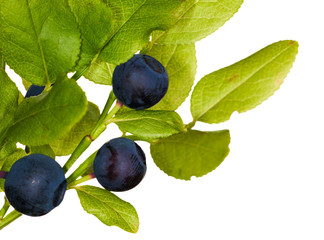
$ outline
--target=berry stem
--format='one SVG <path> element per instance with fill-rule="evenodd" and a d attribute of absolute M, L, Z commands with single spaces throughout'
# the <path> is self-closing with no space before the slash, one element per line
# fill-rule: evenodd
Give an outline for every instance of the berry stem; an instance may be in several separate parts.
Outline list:
<path fill-rule="evenodd" d="M 67 179 L 67 182 L 68 184 L 76 180 L 77 178 L 81 176 L 86 172 L 90 165 L 92 165 L 96 154 L 97 154 L 97 151 L 96 151 L 83 162 Z"/>
<path fill-rule="evenodd" d="M 79 179 L 74 181 L 69 184 L 68 185 L 67 189 L 70 189 L 77 185 L 92 179 L 96 177 L 95 176 L 92 172 L 92 174 L 87 175 Z"/>
<path fill-rule="evenodd" d="M 1 171 L 0 172 L 0 178 L 1 178 L 5 179 L 7 174 L 7 172 Z"/>
<path fill-rule="evenodd" d="M 0 211 L 0 221 L 3 219 L 7 212 L 10 206 L 10 204 L 7 199 L 8 198 L 4 197 L 4 204 Z"/>
<path fill-rule="evenodd" d="M 111 119 L 118 111 L 122 106 L 123 105 L 118 102 L 117 102 L 116 106 L 111 109 L 111 111 L 109 111 L 115 99 L 113 92 L 112 91 L 109 95 L 107 102 L 101 115 L 96 125 L 90 134 L 84 137 L 81 141 L 68 160 L 63 167 L 64 172 L 66 173 L 72 166 L 82 154 L 99 135 L 105 130 L 107 126 L 110 122 L 106 122 Z"/>
<path fill-rule="evenodd" d="M 1 220 L 0 221 L 0 230 L 1 230 L 6 226 L 21 216 L 22 214 L 15 210 L 13 210 L 13 211 L 9 213 L 6 217 Z"/>

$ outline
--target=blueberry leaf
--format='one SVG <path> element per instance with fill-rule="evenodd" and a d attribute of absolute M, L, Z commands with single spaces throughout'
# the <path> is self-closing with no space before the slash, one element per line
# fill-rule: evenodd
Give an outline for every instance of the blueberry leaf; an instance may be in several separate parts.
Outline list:
<path fill-rule="evenodd" d="M 184 1 L 154 0 L 109 0 L 108 4 L 112 10 L 114 17 L 114 28 L 113 33 L 106 43 L 99 56 L 100 60 L 114 64 L 119 64 L 128 60 L 135 53 L 143 48 L 149 40 L 150 35 L 153 30 L 165 30 L 174 23 L 178 14 L 179 8 L 183 6 Z"/>
<path fill-rule="evenodd" d="M 243 2 L 243 0 L 190 0 L 185 2 L 185 4 L 182 9 L 182 13 L 177 16 L 177 21 L 173 26 L 164 32 L 158 31 L 153 34 L 153 42 L 163 44 L 184 44 L 193 43 L 200 40 L 214 32 L 233 16 L 238 10 Z"/>
<path fill-rule="evenodd" d="M 36 85 L 45 85 L 56 80 L 57 75 L 61 73 L 66 73 L 74 68 L 79 56 L 81 43 L 80 38 L 80 33 L 75 18 L 68 5 L 67 0 L 13 0 L 9 1 L 5 0 L 0 0 L 0 47 L 5 60 L 10 67 L 22 77 Z"/>
<path fill-rule="evenodd" d="M 68 131 L 82 118 L 86 111 L 87 107 L 87 100 L 85 94 L 73 79 L 65 78 L 59 78 L 49 92 L 44 92 L 38 96 L 25 99 L 19 105 L 12 125 L 8 132 L 7 136 L 14 141 L 16 141 L 26 145 L 37 146 L 44 145 L 54 141 L 63 135 Z"/>
<path fill-rule="evenodd" d="M 99 108 L 94 104 L 90 102 L 89 101 L 87 111 L 80 121 L 74 125 L 70 131 L 66 133 L 61 137 L 54 141 L 50 143 L 51 148 L 54 150 L 56 156 L 63 156 L 71 154 L 75 149 L 84 136 L 89 135 L 97 122 L 99 118 L 100 114 Z"/>
<path fill-rule="evenodd" d="M 176 112 L 170 111 L 158 111 L 142 110 L 138 111 L 132 110 L 130 111 L 126 111 L 116 115 L 112 120 L 122 131 L 131 133 L 136 136 L 141 137 L 145 139 L 154 139 L 166 137 L 184 131 L 184 125 L 180 116 Z"/>
<path fill-rule="evenodd" d="M 41 154 L 46 155 L 54 159 L 55 159 L 55 154 L 53 150 L 50 145 L 46 144 L 47 145 L 35 146 L 30 146 L 30 154 Z"/>
<path fill-rule="evenodd" d="M 116 66 L 117 65 L 107 63 L 103 61 L 96 59 L 91 65 L 85 74 L 84 77 L 93 82 L 99 84 L 107 85 L 111 85 L 112 83 L 112 78 L 114 70 Z"/>
<path fill-rule="evenodd" d="M 82 45 L 81 48 L 81 55 L 77 65 L 76 70 L 82 70 L 86 66 L 90 65 L 91 60 L 95 57 L 99 50 L 104 47 L 106 41 L 112 32 L 113 24 L 113 18 L 112 13 L 109 7 L 105 3 L 100 0 L 68 0 L 71 9 L 75 16 L 81 32 Z"/>
<path fill-rule="evenodd" d="M 278 89 L 289 72 L 292 66 L 298 51 L 298 43 L 294 41 L 281 41 L 270 45 L 249 57 L 234 64 L 205 76 L 200 80 L 194 89 L 191 99 L 191 112 L 195 121 L 200 121 L 208 123 L 219 123 L 228 120 L 232 113 L 236 111 L 240 113 L 247 111 L 254 108 L 272 95 Z"/>
<path fill-rule="evenodd" d="M 20 149 L 17 149 L 8 156 L 2 159 L 0 159 L 0 170 L 3 171 L 9 171 L 11 167 L 16 161 L 25 156 L 26 156 L 26 152 L 24 150 Z M 4 188 L 4 179 L 0 179 L 0 192 L 3 192 Z"/>
<path fill-rule="evenodd" d="M 2 141 L 5 134 L 5 133 L 12 123 L 14 116 L 15 112 L 18 107 L 19 90 L 18 89 L 14 82 L 10 79 L 3 69 L 0 66 L 0 97 L 1 95 L 0 102 L 0 145 Z"/>
<path fill-rule="evenodd" d="M 169 87 L 167 93 L 160 102 L 150 109 L 157 110 L 176 110 L 185 100 L 188 97 L 194 82 L 196 73 L 197 63 L 195 55 L 196 53 L 194 44 L 182 45 L 165 45 L 155 44 L 142 51 L 143 54 L 146 54 L 155 58 L 162 63 L 162 64 L 166 69 L 168 73 L 169 79 Z"/>
<path fill-rule="evenodd" d="M 129 203 L 122 200 L 112 193 L 104 189 L 99 188 L 91 186 L 79 186 L 75 188 L 76 190 L 83 208 L 87 213 L 92 214 L 97 217 L 100 221 L 109 226 L 117 226 L 124 230 L 133 233 L 137 233 L 139 225 L 139 221 L 137 213 L 134 207 Z"/>
<path fill-rule="evenodd" d="M 204 132 L 193 130 L 189 130 L 188 132 L 176 134 L 151 143 L 151 154 L 154 161 L 159 168 L 167 174 L 178 179 L 190 180 L 192 176 L 200 177 L 212 171 L 218 167 L 226 157 L 229 152 L 230 135 L 228 130 L 225 130 L 213 132 Z"/>

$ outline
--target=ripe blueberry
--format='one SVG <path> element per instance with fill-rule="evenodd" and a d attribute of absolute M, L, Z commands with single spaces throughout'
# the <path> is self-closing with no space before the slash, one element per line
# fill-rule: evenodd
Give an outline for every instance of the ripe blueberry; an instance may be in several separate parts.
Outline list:
<path fill-rule="evenodd" d="M 113 191 L 125 191 L 133 188 L 140 183 L 144 176 L 146 172 L 146 162 L 145 155 L 142 149 L 133 141 L 129 139 L 125 138 L 115 138 L 104 144 L 99 150 L 95 158 L 94 163 L 94 174 L 97 179 L 102 186 L 107 189 Z"/>
<path fill-rule="evenodd" d="M 28 98 L 32 96 L 37 96 L 41 94 L 45 88 L 45 86 L 43 86 L 31 85 L 27 91 L 26 96 L 25 94 L 25 98 Z"/>
<path fill-rule="evenodd" d="M 154 58 L 146 55 L 137 54 L 125 63 L 119 65 L 114 69 L 112 84 L 114 93 L 117 99 L 126 106 L 136 110 L 145 109 L 153 106 L 159 102 L 163 98 L 167 91 L 169 83 L 168 75 L 164 66 Z"/>
<path fill-rule="evenodd" d="M 45 155 L 39 154 L 32 154 L 22 158 L 15 162 L 6 176 L 4 188 L 6 196 L 11 205 L 19 212 L 31 216 L 41 216 L 46 214 L 59 205 L 63 199 L 67 187 L 67 183 L 65 178 L 63 169 L 60 166 L 55 160 Z"/>

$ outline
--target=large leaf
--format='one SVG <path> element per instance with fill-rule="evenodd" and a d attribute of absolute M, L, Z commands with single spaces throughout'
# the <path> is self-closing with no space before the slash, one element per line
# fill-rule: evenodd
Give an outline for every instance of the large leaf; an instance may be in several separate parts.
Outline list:
<path fill-rule="evenodd" d="M 196 53 L 194 44 L 182 45 L 164 45 L 154 44 L 149 48 L 142 51 L 142 53 L 149 55 L 155 58 L 159 61 L 165 66 L 169 76 L 169 87 L 167 93 L 161 101 L 151 109 L 158 110 L 176 110 L 185 100 L 188 97 L 195 79 L 196 69 L 197 68 Z"/>
<path fill-rule="evenodd" d="M 100 49 L 104 47 L 105 43 L 112 32 L 113 24 L 113 20 L 112 13 L 109 7 L 104 3 L 100 0 L 68 0 L 70 6 L 72 11 L 75 15 L 81 31 L 82 44 L 81 51 L 81 58 L 78 63 L 76 70 L 82 70 L 85 66 L 89 65 L 92 59 L 93 59 Z"/>
<path fill-rule="evenodd" d="M 90 102 L 89 101 L 87 112 L 79 122 L 73 126 L 71 130 L 55 141 L 50 143 L 51 148 L 52 148 L 57 156 L 62 156 L 71 154 L 75 149 L 84 136 L 90 134 L 93 129 L 99 118 L 100 114 L 99 108 L 94 104 Z"/>
<path fill-rule="evenodd" d="M 99 188 L 91 186 L 79 186 L 75 188 L 80 199 L 81 204 L 85 211 L 97 217 L 100 221 L 109 226 L 117 226 L 128 232 L 134 233 L 138 231 L 139 221 L 137 213 L 133 206 L 127 202 L 122 200 L 112 193 L 106 190 Z"/>
<path fill-rule="evenodd" d="M 280 41 L 265 48 L 247 58 L 235 64 L 212 73 L 202 78 L 196 86 L 192 94 L 191 101 L 191 112 L 195 121 L 200 121 L 208 123 L 219 123 L 228 120 L 233 112 L 238 111 L 239 113 L 247 111 L 254 108 L 272 95 L 278 89 L 289 72 L 292 66 L 298 51 L 298 43 L 294 41 Z"/>
<path fill-rule="evenodd" d="M 11 168 L 11 167 L 16 161 L 25 156 L 26 156 L 26 152 L 24 150 L 20 149 L 16 149 L 15 151 L 8 156 L 3 159 L 0 159 L 0 170 L 3 171 L 8 172 Z M 4 179 L 0 179 L 0 191 L 1 193 L 4 189 Z"/>
<path fill-rule="evenodd" d="M 193 43 L 202 39 L 215 31 L 220 27 L 236 13 L 240 7 L 244 0 L 186 0 L 183 9 L 183 13 L 177 17 L 177 20 L 175 24 L 165 32 L 158 31 L 153 34 L 153 42 L 156 43 L 157 42 L 163 44 L 184 44 Z"/>
<path fill-rule="evenodd" d="M 147 110 L 137 111 L 131 110 L 116 115 L 112 121 L 117 124 L 122 131 L 131 133 L 137 136 L 142 137 L 145 139 L 153 139 L 166 137 L 180 132 L 184 131 L 184 125 L 180 116 L 176 112 L 168 111 L 151 111 Z"/>
<path fill-rule="evenodd" d="M 75 18 L 68 5 L 67 0 L 0 0 L 0 47 L 6 62 L 13 69 L 22 77 L 36 85 L 44 85 L 50 82 L 54 82 L 58 74 L 62 73 L 66 73 L 75 66 L 81 46 L 80 33 Z"/>
<path fill-rule="evenodd" d="M 112 78 L 114 70 L 116 66 L 115 65 L 104 62 L 97 59 L 91 64 L 91 65 L 85 74 L 84 77 L 91 81 L 95 82 L 94 83 L 106 85 L 111 85 L 112 83 Z"/>
<path fill-rule="evenodd" d="M 12 127 L 8 131 L 8 136 L 12 139 L 26 145 L 37 146 L 44 145 L 54 141 L 71 129 L 73 125 L 77 123 L 82 118 L 86 111 L 87 107 L 87 100 L 85 94 L 73 79 L 66 78 L 62 78 L 57 80 L 57 81 L 49 92 L 45 92 L 38 96 L 25 99 L 18 107 Z"/>
<path fill-rule="evenodd" d="M 0 102 L 0 145 L 2 141 L 4 134 L 7 129 L 12 123 L 13 118 L 16 110 L 18 106 L 19 91 L 15 84 L 8 76 L 2 68 L 0 66 L 0 97 L 1 95 Z"/>
<path fill-rule="evenodd" d="M 156 141 L 151 144 L 151 154 L 154 161 L 159 168 L 169 175 L 179 179 L 189 180 L 193 176 L 200 177 L 212 171 L 221 164 L 229 152 L 230 135 L 228 130 L 213 132 L 205 132 L 190 130 L 187 132 L 178 134 Z"/>
<path fill-rule="evenodd" d="M 107 40 L 106 45 L 99 56 L 100 60 L 114 64 L 119 64 L 131 58 L 135 52 L 142 49 L 149 40 L 150 35 L 153 30 L 165 30 L 175 22 L 179 14 L 179 10 L 186 2 L 177 0 L 173 1 L 165 0 L 111 0 L 107 1 L 113 12 L 115 25 L 114 26 L 114 30 L 112 36 Z"/>

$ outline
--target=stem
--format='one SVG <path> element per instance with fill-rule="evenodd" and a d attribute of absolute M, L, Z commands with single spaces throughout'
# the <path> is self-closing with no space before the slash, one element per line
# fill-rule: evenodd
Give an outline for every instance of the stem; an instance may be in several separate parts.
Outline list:
<path fill-rule="evenodd" d="M 81 70 L 76 72 L 75 73 L 71 78 L 72 79 L 74 79 L 76 81 L 81 77 L 83 76 L 86 71 L 87 71 L 89 67 L 86 67 Z"/>
<path fill-rule="evenodd" d="M 63 167 L 64 172 L 66 173 L 72 166 L 75 162 L 82 154 L 90 145 L 93 140 L 90 135 L 86 135 L 81 141 L 68 160 Z"/>
<path fill-rule="evenodd" d="M 118 102 L 117 103 L 113 109 L 107 114 L 111 106 L 115 99 L 113 93 L 110 93 L 110 94 L 105 107 L 96 125 L 90 134 L 84 137 L 79 144 L 63 167 L 64 172 L 66 173 L 76 161 L 89 146 L 90 146 L 91 142 L 95 140 L 106 128 L 109 123 L 106 122 L 113 117 L 118 111 L 122 106 L 122 104 Z"/>
<path fill-rule="evenodd" d="M 77 185 L 92 179 L 96 177 L 95 176 L 92 172 L 92 174 L 87 175 L 79 179 L 74 181 L 69 184 L 68 185 L 67 189 L 69 189 Z"/>
<path fill-rule="evenodd" d="M 187 130 L 188 130 L 192 129 L 195 125 L 197 121 L 195 120 L 193 120 L 193 121 L 186 125 Z"/>
<path fill-rule="evenodd" d="M 84 174 L 90 165 L 92 164 L 97 153 L 97 151 L 96 151 L 85 160 L 71 175 L 67 178 L 67 182 L 68 184 L 74 181 L 79 177 Z"/>
<path fill-rule="evenodd" d="M 4 171 L 0 171 L 0 178 L 1 178 L 5 179 L 7 174 L 8 173 Z"/>
<path fill-rule="evenodd" d="M 0 220 L 0 230 L 2 229 L 9 224 L 21 216 L 22 214 L 15 210 L 14 210 L 8 214 L 4 219 Z"/>
<path fill-rule="evenodd" d="M 10 206 L 10 204 L 7 199 L 8 198 L 4 197 L 4 204 L 0 211 L 0 221 L 3 219 L 7 212 Z"/>

